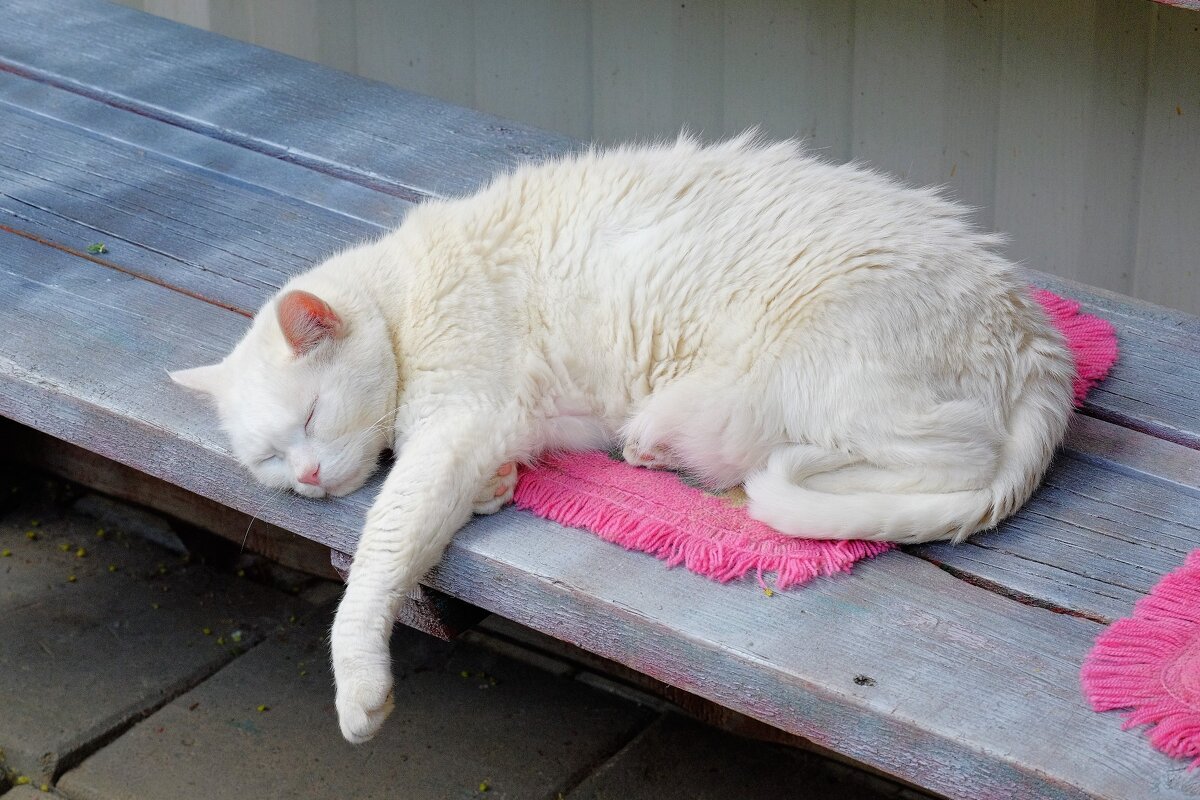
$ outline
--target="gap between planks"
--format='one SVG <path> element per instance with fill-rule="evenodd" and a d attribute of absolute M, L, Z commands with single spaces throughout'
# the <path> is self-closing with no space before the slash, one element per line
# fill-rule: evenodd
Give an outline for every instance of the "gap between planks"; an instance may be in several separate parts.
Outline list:
<path fill-rule="evenodd" d="M 245 149 L 337 179 L 347 181 L 413 203 L 417 203 L 434 196 L 399 182 L 294 151 L 258 138 L 237 134 L 215 125 L 204 123 L 197 119 L 119 97 L 109 92 L 87 87 L 54 76 L 46 72 L 17 64 L 0 56 L 0 71 L 92 100 L 113 108 L 147 118 Z"/>

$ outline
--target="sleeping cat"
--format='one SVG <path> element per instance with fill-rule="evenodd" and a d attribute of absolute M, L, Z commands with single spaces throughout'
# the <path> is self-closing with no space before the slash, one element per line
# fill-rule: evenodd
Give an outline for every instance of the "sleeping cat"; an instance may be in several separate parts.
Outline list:
<path fill-rule="evenodd" d="M 236 457 L 263 483 L 313 497 L 348 494 L 362 485 L 387 447 L 398 455 L 365 524 L 331 637 L 340 727 L 350 742 L 373 737 L 392 707 L 389 638 L 399 604 L 472 514 L 495 512 L 511 499 L 519 463 L 550 449 L 623 448 L 627 461 L 650 468 L 682 467 L 720 488 L 744 482 L 751 515 L 788 535 L 915 542 L 962 538 L 997 524 L 1029 498 L 1064 434 L 1072 399 L 1073 360 L 1011 265 L 993 251 L 997 239 L 971 230 L 962 209 L 928 189 L 911 189 L 860 167 L 829 164 L 805 154 L 796 143 L 763 144 L 747 135 L 712 147 L 694 142 L 594 151 L 515 169 L 472 197 L 423 203 L 392 234 L 339 255 L 289 282 L 258 314 L 244 340 L 219 364 L 174 372 L 175 381 L 213 396 Z"/>

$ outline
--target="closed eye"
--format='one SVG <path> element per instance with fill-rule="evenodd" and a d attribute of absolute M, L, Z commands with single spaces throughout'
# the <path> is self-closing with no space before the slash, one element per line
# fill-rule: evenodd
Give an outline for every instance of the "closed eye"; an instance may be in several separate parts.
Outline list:
<path fill-rule="evenodd" d="M 256 461 L 256 466 L 264 466 L 270 463 L 281 460 L 281 456 L 277 454 L 272 454 L 261 458 Z"/>
<path fill-rule="evenodd" d="M 309 426 L 313 418 L 318 398 L 314 398 L 311 408 L 304 424 L 303 430 L 306 435 L 309 433 Z"/>

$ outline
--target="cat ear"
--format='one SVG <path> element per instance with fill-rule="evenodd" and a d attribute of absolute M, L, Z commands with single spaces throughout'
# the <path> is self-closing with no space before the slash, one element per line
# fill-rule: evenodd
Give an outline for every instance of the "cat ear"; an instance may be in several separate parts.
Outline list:
<path fill-rule="evenodd" d="M 343 321 L 325 301 L 315 295 L 302 290 L 293 290 L 285 293 L 276 301 L 276 312 L 279 324 L 286 340 L 296 356 L 302 356 L 326 339 L 337 338 L 343 331 Z"/>
<path fill-rule="evenodd" d="M 170 378 L 175 382 L 185 387 L 211 395 L 216 395 L 224 379 L 225 367 L 223 361 L 215 364 L 169 372 Z"/>

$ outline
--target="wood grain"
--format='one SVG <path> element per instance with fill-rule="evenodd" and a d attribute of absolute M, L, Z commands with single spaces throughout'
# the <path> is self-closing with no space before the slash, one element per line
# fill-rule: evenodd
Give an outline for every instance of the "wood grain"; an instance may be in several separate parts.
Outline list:
<path fill-rule="evenodd" d="M 36 0 L 9 0 L 0 34 L 0 67 L 191 130 L 324 173 L 347 178 L 412 201 L 428 195 L 453 195 L 476 189 L 499 169 L 577 146 L 568 138 L 398 90 L 320 66 L 95 0 L 66 0 L 49 6 Z M 136 54 L 138 66 L 134 71 L 125 66 L 130 54 Z M 52 30 L 55 41 L 48 46 L 44 38 Z"/>
<path fill-rule="evenodd" d="M 970 585 L 900 552 L 858 568 L 853 579 L 821 580 L 795 593 L 766 598 L 750 580 L 723 587 L 595 539 L 512 511 L 473 523 L 457 538 L 430 584 L 446 594 L 516 619 L 889 772 L 959 796 L 987 797 L 1006 787 L 1029 797 L 1127 797 L 1137 781 L 1151 780 L 1162 797 L 1190 796 L 1160 756 L 1147 748 L 1128 748 L 1115 720 L 1085 710 L 1074 683 L 1079 659 L 1098 629 L 1094 623 L 1023 605 Z M 364 511 L 378 485 L 334 502 L 275 496 L 250 482 L 225 451 L 206 406 L 169 384 L 161 368 L 178 360 L 192 364 L 226 348 L 245 320 L 231 312 L 9 234 L 1 240 L 11 259 L 0 275 L 0 324 L 14 333 L 0 342 L 0 413 L 143 470 L 343 552 L 352 552 Z M 1103 467 L 1084 462 L 1090 484 L 1111 481 Z M 874 678 L 878 687 L 857 687 L 852 679 L 861 673 Z M 203 341 L 184 333 L 198 328 L 210 333 Z M 45 329 L 59 332 L 53 343 L 38 333 Z M 1056 532 L 1073 523 L 1054 522 Z"/>
<path fill-rule="evenodd" d="M 94 238 L 106 238 L 112 251 L 100 259 L 128 272 L 145 276 L 248 314 L 283 281 L 327 253 L 376 231 L 409 206 L 404 201 L 360 187 L 348 192 L 341 181 L 188 131 L 168 127 L 173 136 L 158 138 L 162 122 L 136 116 L 136 124 L 120 124 L 129 114 L 63 91 L 28 92 L 29 80 L 0 75 L 0 117 L 12 132 L 9 142 L 0 143 L 0 176 L 6 177 L 0 207 L 23 232 L 79 249 Z M 1161 455 L 1146 453 L 1140 476 L 1123 475 L 1110 458 L 1105 480 L 1113 484 L 1114 498 L 1100 508 L 1108 519 L 1097 536 L 1043 536 L 1043 529 L 1060 521 L 1051 507 L 1074 482 L 1086 478 L 1065 458 L 1027 514 L 1013 521 L 999 537 L 981 537 L 973 545 L 955 549 L 927 548 L 918 552 L 960 575 L 1037 603 L 1100 620 L 1116 617 L 1159 575 L 1181 559 L 1187 535 L 1157 542 L 1149 557 L 1137 555 L 1139 543 L 1125 536 L 1116 543 L 1103 538 L 1125 522 L 1123 504 L 1138 496 Z M 1092 294 L 1091 308 L 1119 323 L 1125 352 L 1114 376 L 1092 397 L 1090 411 L 1119 418 L 1125 410 L 1111 401 L 1139 404 L 1138 421 L 1151 430 L 1165 418 L 1185 418 L 1192 411 L 1168 392 L 1172 382 L 1185 385 L 1197 368 L 1193 317 Z M 322 203 L 300 202 L 286 194 L 292 178 L 309 198 L 321 195 L 320 184 L 332 184 Z M 1133 437 L 1126 458 L 1148 448 L 1141 437 Z M 241 224 L 242 219 L 272 219 L 270 226 Z M 1175 485 L 1156 502 L 1164 502 L 1185 486 Z M 39 141 L 53 145 L 44 157 L 37 152 Z M 1052 285 L 1071 295 L 1076 287 Z M 1028 519 L 1041 520 L 1029 531 Z"/>
<path fill-rule="evenodd" d="M 6 159 L 12 189 L 0 189 L 0 212 L 8 211 L 18 219 L 7 224 L 76 248 L 102 236 L 115 237 L 134 246 L 113 256 L 129 268 L 244 310 L 254 310 L 287 278 L 336 250 L 378 233 L 401 219 L 409 202 L 234 145 L 16 77 L 0 74 L 0 113 L 15 134 L 12 145 L 0 143 L 0 159 Z M 1083 301 L 1085 309 L 1117 323 L 1123 353 L 1111 377 L 1089 397 L 1086 413 L 1189 446 L 1200 447 L 1200 401 L 1193 387 L 1200 385 L 1200 318 L 1029 270 L 1030 281 Z M 149 208 L 129 187 L 132 180 L 142 181 L 162 198 L 163 205 Z M 56 145 L 56 156 L 35 157 L 32 149 L 42 137 Z M 271 219 L 271 226 L 239 226 L 240 219 Z M 181 263 L 159 263 L 155 253 L 168 255 Z M 183 218 L 187 224 L 173 225 L 172 218 Z"/>
<path fill-rule="evenodd" d="M 1023 510 L 992 533 L 980 534 L 958 547 L 942 543 L 909 549 L 962 576 L 1030 602 L 1106 622 L 1127 615 L 1131 606 L 1153 586 L 1162 575 L 1182 563 L 1190 551 L 1200 546 L 1200 452 L 1082 417 L 1039 491 Z"/>

